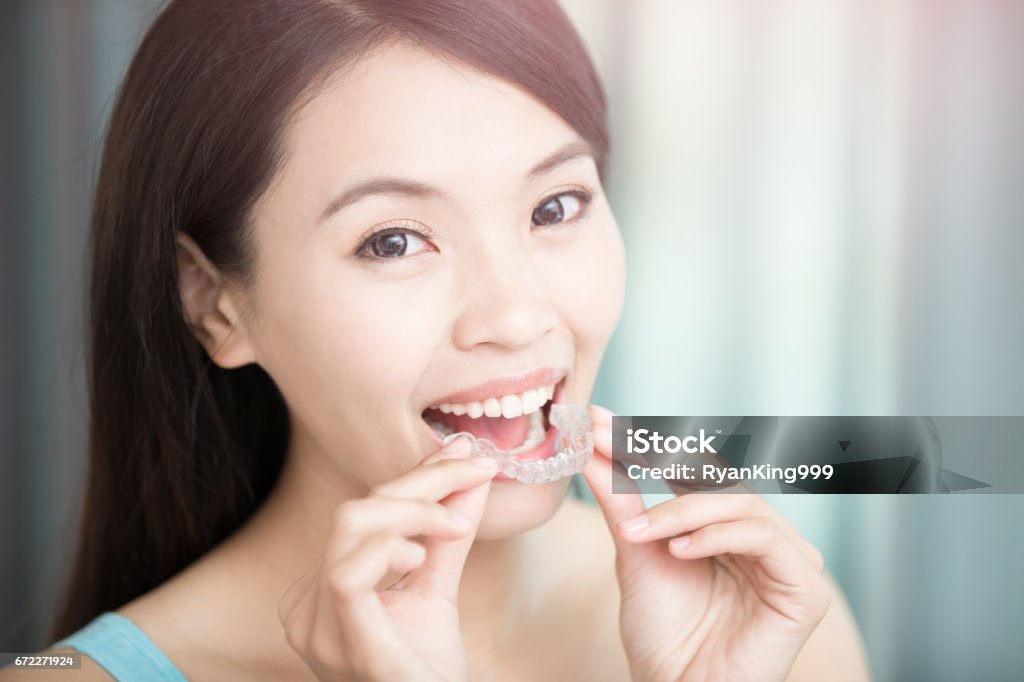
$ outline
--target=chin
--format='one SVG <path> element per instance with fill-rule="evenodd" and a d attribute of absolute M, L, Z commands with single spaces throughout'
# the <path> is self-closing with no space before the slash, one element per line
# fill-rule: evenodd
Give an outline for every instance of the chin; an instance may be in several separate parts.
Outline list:
<path fill-rule="evenodd" d="M 526 484 L 511 480 L 497 480 L 492 483 L 490 493 L 477 535 L 478 539 L 486 540 L 507 538 L 530 530 L 543 524 L 553 517 L 567 496 L 573 478 L 569 476 L 551 482 L 538 484 Z"/>

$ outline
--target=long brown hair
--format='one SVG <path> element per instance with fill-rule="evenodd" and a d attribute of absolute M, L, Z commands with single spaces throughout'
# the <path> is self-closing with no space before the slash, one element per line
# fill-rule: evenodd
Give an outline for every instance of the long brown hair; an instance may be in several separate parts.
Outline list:
<path fill-rule="evenodd" d="M 87 368 L 90 400 L 89 471 L 76 552 L 51 631 L 51 641 L 67 636 L 104 611 L 115 609 L 167 580 L 237 529 L 264 500 L 280 472 L 289 437 L 286 406 L 272 379 L 256 364 L 226 371 L 212 362 L 185 322 L 177 281 L 176 232 L 188 233 L 222 272 L 246 284 L 255 275 L 250 211 L 283 162 L 279 136 L 293 111 L 315 93 L 327 77 L 385 39 L 405 39 L 520 86 L 565 119 L 592 147 L 604 182 L 609 150 L 605 95 L 590 58 L 568 17 L 553 0 L 172 0 L 146 33 L 120 88 L 107 133 L 91 219 Z"/>

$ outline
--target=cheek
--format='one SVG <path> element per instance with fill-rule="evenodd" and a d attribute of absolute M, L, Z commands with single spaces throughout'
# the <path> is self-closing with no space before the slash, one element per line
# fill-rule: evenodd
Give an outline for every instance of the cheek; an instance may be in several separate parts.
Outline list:
<path fill-rule="evenodd" d="M 345 441 L 378 439 L 384 425 L 397 426 L 408 416 L 401 410 L 429 363 L 433 347 L 430 341 L 440 335 L 444 317 L 427 294 L 429 288 L 373 275 L 370 271 L 317 254 L 296 260 L 296 267 L 268 272 L 262 283 L 261 323 L 258 336 L 259 359 L 278 384 L 289 405 L 309 429 L 322 435 L 345 433 Z M 394 427 L 382 432 L 398 432 Z"/>
<path fill-rule="evenodd" d="M 602 352 L 619 320 L 623 304 L 625 281 L 625 257 L 623 243 L 617 226 L 610 213 L 604 213 L 600 220 L 591 220 L 587 227 L 589 231 L 567 248 L 559 257 L 557 266 L 554 270 L 552 290 L 562 317 L 572 330 L 583 350 Z"/>

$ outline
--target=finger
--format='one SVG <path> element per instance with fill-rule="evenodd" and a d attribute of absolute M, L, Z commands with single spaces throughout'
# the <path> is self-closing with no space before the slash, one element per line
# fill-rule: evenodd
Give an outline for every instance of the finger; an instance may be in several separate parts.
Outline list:
<path fill-rule="evenodd" d="M 758 515 L 764 515 L 766 511 L 745 495 L 733 494 L 709 494 L 692 493 L 673 498 L 653 506 L 633 523 L 621 528 L 623 538 L 631 542 L 644 542 L 673 536 L 694 530 L 712 523 L 735 520 Z"/>
<path fill-rule="evenodd" d="M 344 558 L 330 565 L 322 583 L 323 589 L 318 616 L 317 631 L 323 633 L 336 632 L 325 613 L 324 604 L 332 604 L 331 612 L 341 629 L 341 641 L 335 643 L 336 648 L 343 643 L 346 651 L 378 652 L 384 658 L 391 652 L 397 653 L 401 646 L 401 642 L 377 595 L 376 586 L 389 572 L 405 573 L 421 565 L 425 558 L 425 550 L 421 544 L 397 536 L 380 534 L 367 538 Z"/>
<path fill-rule="evenodd" d="M 349 553 L 369 536 L 382 533 L 404 536 L 424 535 L 451 538 L 463 536 L 471 530 L 472 524 L 470 520 L 438 503 L 415 499 L 369 497 L 347 501 L 338 506 L 334 513 L 330 539 L 325 552 L 325 562 L 329 566 Z"/>
<path fill-rule="evenodd" d="M 613 427 L 613 418 L 615 414 L 607 408 L 596 404 L 591 404 L 588 410 L 591 422 L 595 426 L 600 426 L 609 429 Z"/>
<path fill-rule="evenodd" d="M 799 528 L 767 499 L 753 491 L 746 482 L 741 481 L 718 492 L 733 495 L 738 494 L 754 501 L 758 509 L 751 515 L 766 515 L 776 521 L 784 532 L 800 549 L 818 572 L 823 573 L 826 567 L 824 556 L 820 550 L 803 535 Z"/>
<path fill-rule="evenodd" d="M 474 487 L 496 475 L 498 468 L 496 461 L 489 457 L 468 457 L 447 453 L 445 457 L 418 466 L 400 477 L 374 487 L 371 494 L 375 496 L 403 498 L 417 498 L 436 502 L 456 491 Z"/>
<path fill-rule="evenodd" d="M 278 613 L 279 620 L 283 625 L 288 620 L 289 616 L 298 605 L 303 597 L 311 588 L 320 577 L 320 571 L 322 564 L 322 558 L 316 562 L 312 568 L 289 586 L 279 602 Z"/>
<path fill-rule="evenodd" d="M 644 513 L 645 508 L 643 499 L 635 485 L 622 471 L 617 469 L 608 455 L 611 450 L 611 430 L 602 428 L 598 423 L 594 431 L 595 454 L 582 473 L 597 502 L 620 555 L 625 552 L 639 557 L 648 552 L 653 551 L 653 547 L 625 542 L 617 529 L 619 524 Z M 631 492 L 612 492 L 616 489 L 624 489 Z"/>
<path fill-rule="evenodd" d="M 634 482 L 629 479 L 602 453 L 598 452 L 603 436 L 595 432 L 595 453 L 582 473 L 596 500 L 605 518 L 606 522 L 613 531 L 616 524 L 644 512 L 645 508 L 643 500 Z M 629 492 L 612 492 L 617 489 Z"/>
<path fill-rule="evenodd" d="M 471 451 L 471 444 L 469 438 L 464 435 L 461 435 L 444 445 L 438 450 L 422 460 L 421 465 L 434 463 L 435 462 L 453 458 L 469 458 Z"/>
<path fill-rule="evenodd" d="M 771 518 L 819 572 L 824 570 L 824 561 L 822 553 L 803 537 L 795 525 L 762 497 L 754 493 L 691 493 L 674 498 L 654 506 L 638 517 L 618 527 L 622 538 L 629 542 L 647 542 L 691 532 L 706 525 L 763 516 Z"/>
<path fill-rule="evenodd" d="M 692 559 L 709 557 L 727 553 L 749 557 L 757 560 L 771 578 L 784 585 L 799 586 L 806 583 L 811 571 L 806 559 L 773 519 L 763 516 L 707 525 L 693 532 L 673 539 L 668 544 L 670 554 L 682 559 Z"/>
<path fill-rule="evenodd" d="M 401 582 L 401 589 L 433 590 L 443 595 L 455 604 L 466 558 L 475 538 L 486 504 L 491 482 L 498 471 L 497 461 L 489 457 L 470 457 L 471 445 L 467 437 L 459 437 L 447 444 L 438 452 L 424 460 L 426 464 L 402 478 L 397 484 L 384 490 L 389 494 L 414 494 L 414 490 L 440 501 L 445 508 L 469 520 L 470 531 L 458 538 L 429 537 L 424 540 L 427 556 L 423 566 L 405 576 Z M 459 485 L 452 485 L 452 472 L 456 470 L 463 472 L 458 479 Z M 471 485 L 464 485 L 463 481 L 469 481 Z"/>
<path fill-rule="evenodd" d="M 609 524 L 613 528 L 614 524 L 643 512 L 645 508 L 637 487 L 612 460 L 612 412 L 598 405 L 590 405 L 590 414 L 593 427 L 594 445 L 594 455 L 583 474 Z M 630 492 L 612 493 L 616 489 Z"/>
<path fill-rule="evenodd" d="M 767 515 L 773 519 L 779 524 L 783 531 L 798 547 L 818 573 L 824 573 L 826 569 L 826 561 L 823 553 L 811 541 L 807 539 L 796 525 L 784 514 L 769 502 L 758 496 L 758 499 L 762 499 L 765 507 L 768 511 Z"/>
<path fill-rule="evenodd" d="M 450 539 L 431 537 L 423 541 L 428 555 L 423 565 L 407 575 L 403 581 L 403 589 L 435 590 L 450 600 L 453 605 L 457 603 L 458 589 L 467 556 L 474 541 L 485 509 L 491 486 L 491 479 L 473 488 L 453 493 L 442 501 L 445 506 L 469 519 L 472 525 L 471 531 L 458 538 Z"/>

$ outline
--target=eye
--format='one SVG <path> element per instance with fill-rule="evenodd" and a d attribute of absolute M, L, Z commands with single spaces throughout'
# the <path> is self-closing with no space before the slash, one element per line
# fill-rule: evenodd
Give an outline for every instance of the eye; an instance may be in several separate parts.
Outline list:
<path fill-rule="evenodd" d="M 430 249 L 428 241 L 431 236 L 414 229 L 389 227 L 380 230 L 372 234 L 362 242 L 356 253 L 358 256 L 371 259 L 397 259 L 416 255 Z"/>
<path fill-rule="evenodd" d="M 534 211 L 532 217 L 533 224 L 537 226 L 547 226 L 573 222 L 582 218 L 586 215 L 586 211 L 590 204 L 592 196 L 591 192 L 582 187 L 573 190 L 554 195 L 542 201 Z"/>

